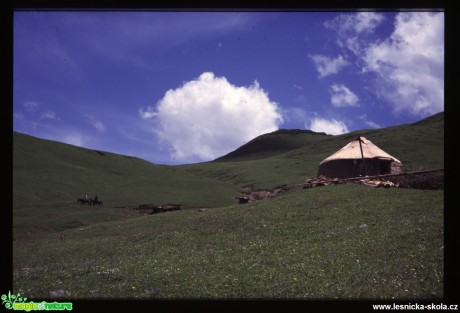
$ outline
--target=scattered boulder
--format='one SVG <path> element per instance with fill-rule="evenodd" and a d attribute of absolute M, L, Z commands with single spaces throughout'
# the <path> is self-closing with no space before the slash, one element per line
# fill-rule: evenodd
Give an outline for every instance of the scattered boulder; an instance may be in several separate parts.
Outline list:
<path fill-rule="evenodd" d="M 359 180 L 359 183 L 369 186 L 374 187 L 382 187 L 386 188 L 393 187 L 399 187 L 399 182 L 394 183 L 388 180 L 379 180 L 361 179 L 363 180 Z"/>
<path fill-rule="evenodd" d="M 304 189 L 319 186 L 325 186 L 333 184 L 338 184 L 341 182 L 340 179 L 336 178 L 331 178 L 321 175 L 320 176 L 310 179 L 309 179 L 304 183 L 303 187 Z"/>

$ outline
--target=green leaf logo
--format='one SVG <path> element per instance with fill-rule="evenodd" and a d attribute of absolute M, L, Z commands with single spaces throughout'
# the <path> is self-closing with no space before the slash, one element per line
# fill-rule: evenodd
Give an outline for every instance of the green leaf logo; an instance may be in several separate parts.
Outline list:
<path fill-rule="evenodd" d="M 27 299 L 28 298 L 24 298 L 18 293 L 17 295 L 13 294 L 12 295 L 10 290 L 8 293 L 8 295 L 4 294 L 1 296 L 2 304 L 4 304 L 5 308 L 10 309 L 12 309 L 14 305 L 14 303 L 18 302 L 19 303 L 25 302 Z"/>

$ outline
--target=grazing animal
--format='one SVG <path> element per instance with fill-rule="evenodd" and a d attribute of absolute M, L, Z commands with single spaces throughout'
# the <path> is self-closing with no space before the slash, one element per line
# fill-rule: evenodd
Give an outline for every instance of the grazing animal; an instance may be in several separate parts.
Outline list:
<path fill-rule="evenodd" d="M 99 206 L 103 206 L 103 202 L 100 200 L 92 200 L 93 207 L 95 205 Z"/>

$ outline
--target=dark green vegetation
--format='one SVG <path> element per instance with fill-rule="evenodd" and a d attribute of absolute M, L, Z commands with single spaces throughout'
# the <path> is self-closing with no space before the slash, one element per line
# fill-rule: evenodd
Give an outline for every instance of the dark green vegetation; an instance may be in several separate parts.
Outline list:
<path fill-rule="evenodd" d="M 340 185 L 308 189 L 294 188 L 279 197 L 237 206 L 235 197 L 242 188 L 252 185 L 254 189 L 269 188 L 284 184 L 300 184 L 307 178 L 315 176 L 319 162 L 349 142 L 358 132 L 339 136 L 292 131 L 277 131 L 257 138 L 233 153 L 213 162 L 180 166 L 159 166 L 135 158 L 75 147 L 15 133 L 13 145 L 13 229 L 14 233 L 13 276 L 14 290 L 31 299 L 49 297 L 50 292 L 58 290 L 71 298 L 215 298 L 424 298 L 443 295 L 443 223 L 444 195 L 442 190 L 382 189 L 359 185 Z M 359 132 L 384 150 L 401 160 L 406 170 L 443 168 L 444 148 L 443 113 L 415 124 Z M 142 216 L 121 208 L 135 207 L 141 203 L 181 203 L 182 211 Z M 104 203 L 104 208 L 76 204 L 76 200 L 86 191 L 91 198 L 96 192 Z M 207 207 L 206 211 L 197 211 L 197 207 Z"/>

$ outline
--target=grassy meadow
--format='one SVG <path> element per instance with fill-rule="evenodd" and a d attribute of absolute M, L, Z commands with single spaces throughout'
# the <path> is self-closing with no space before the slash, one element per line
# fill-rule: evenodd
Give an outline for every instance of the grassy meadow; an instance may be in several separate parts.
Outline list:
<path fill-rule="evenodd" d="M 64 299 L 429 299 L 442 297 L 444 293 L 444 191 L 395 188 L 376 188 L 354 184 L 327 186 L 308 189 L 293 187 L 281 196 L 240 205 L 235 198 L 244 188 L 267 189 L 282 185 L 297 185 L 316 175 L 319 162 L 345 145 L 358 134 L 365 136 L 381 148 L 401 160 L 406 171 L 444 168 L 444 117 L 442 112 L 418 123 L 332 136 L 304 131 L 282 130 L 256 138 L 228 155 L 211 162 L 176 166 L 156 165 L 137 158 L 82 148 L 14 133 L 13 144 L 13 289 L 31 300 L 53 297 Z M 164 204 L 181 204 L 183 210 L 144 216 L 131 209 L 143 203 Z M 81 205 L 76 202 L 86 192 L 91 198 L 97 193 L 104 207 Z"/>
<path fill-rule="evenodd" d="M 62 290 L 67 298 L 293 298 L 297 299 L 320 298 L 365 298 L 376 299 L 429 298 L 443 296 L 443 192 L 402 189 L 377 189 L 359 185 L 339 185 L 309 189 L 295 189 L 278 198 L 240 205 L 209 209 L 205 211 L 189 210 L 140 217 L 70 229 L 63 232 L 66 239 L 62 240 L 54 233 L 35 240 L 22 241 L 15 245 L 14 264 L 14 289 L 33 298 L 48 297 L 51 291 Z"/>

